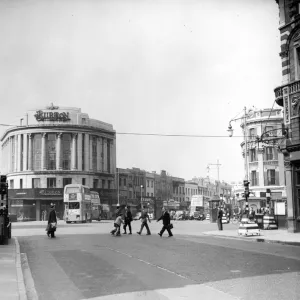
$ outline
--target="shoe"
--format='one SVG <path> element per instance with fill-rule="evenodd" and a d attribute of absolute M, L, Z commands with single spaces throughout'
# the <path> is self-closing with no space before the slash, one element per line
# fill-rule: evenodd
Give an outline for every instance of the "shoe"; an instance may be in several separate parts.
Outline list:
<path fill-rule="evenodd" d="M 163 236 L 159 233 L 157 234 L 161 237 Z"/>
<path fill-rule="evenodd" d="M 140 235 L 142 233 L 138 232 L 136 233 Z"/>
<path fill-rule="evenodd" d="M 147 233 L 146 235 L 151 235 L 151 233 Z"/>
<path fill-rule="evenodd" d="M 173 237 L 173 235 L 169 235 L 168 237 Z"/>
<path fill-rule="evenodd" d="M 121 236 L 121 234 L 119 233 L 117 234 L 115 235 L 117 236 Z"/>
<path fill-rule="evenodd" d="M 132 235 L 131 231 L 129 234 L 130 235 Z"/>
<path fill-rule="evenodd" d="M 50 235 L 51 234 L 47 233 L 47 236 L 50 237 Z"/>
<path fill-rule="evenodd" d="M 123 232 L 123 234 L 128 234 L 125 232 Z"/>

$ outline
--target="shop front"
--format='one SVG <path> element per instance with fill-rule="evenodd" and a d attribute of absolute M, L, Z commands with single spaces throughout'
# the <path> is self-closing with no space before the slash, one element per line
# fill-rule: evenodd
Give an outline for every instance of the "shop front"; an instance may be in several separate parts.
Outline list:
<path fill-rule="evenodd" d="M 21 222 L 30 221 L 47 220 L 49 215 L 51 203 L 55 204 L 55 208 L 58 218 L 62 220 L 64 212 L 63 195 L 63 188 L 46 188 L 44 189 L 38 188 L 36 189 L 9 189 L 8 192 L 9 212 L 13 221 L 17 221 Z"/>

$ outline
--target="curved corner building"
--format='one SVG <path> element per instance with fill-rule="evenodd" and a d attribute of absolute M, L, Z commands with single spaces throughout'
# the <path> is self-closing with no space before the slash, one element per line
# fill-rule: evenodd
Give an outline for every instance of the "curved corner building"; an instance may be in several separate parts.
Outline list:
<path fill-rule="evenodd" d="M 50 204 L 55 202 L 58 215 L 61 219 L 64 213 L 63 196 L 63 188 L 66 184 L 75 183 L 80 183 L 88 186 L 99 192 L 102 202 L 111 205 L 112 201 L 115 183 L 116 155 L 116 135 L 112 125 L 101 121 L 89 118 L 88 114 L 82 113 L 80 108 L 52 106 L 27 112 L 24 118 L 20 120 L 20 126 L 11 127 L 1 136 L 2 154 L 2 174 L 7 174 L 9 189 L 9 204 L 10 214 L 21 221 L 46 219 Z"/>

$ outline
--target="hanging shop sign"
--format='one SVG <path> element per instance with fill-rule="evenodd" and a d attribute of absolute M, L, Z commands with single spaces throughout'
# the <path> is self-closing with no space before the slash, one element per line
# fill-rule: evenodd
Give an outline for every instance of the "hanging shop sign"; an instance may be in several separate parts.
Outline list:
<path fill-rule="evenodd" d="M 34 115 L 37 121 L 60 121 L 65 122 L 70 120 L 69 113 L 70 112 L 45 112 L 41 110 L 37 110 L 35 115 Z"/>

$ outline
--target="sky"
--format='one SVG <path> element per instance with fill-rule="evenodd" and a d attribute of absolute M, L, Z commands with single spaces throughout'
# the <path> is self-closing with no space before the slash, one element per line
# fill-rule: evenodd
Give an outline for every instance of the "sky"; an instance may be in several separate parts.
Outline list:
<path fill-rule="evenodd" d="M 235 137 L 229 138 L 227 132 L 229 121 L 242 113 L 244 107 L 268 108 L 274 106 L 274 88 L 281 85 L 281 72 L 279 22 L 279 11 L 275 0 L 57 0 L 0 0 L 0 74 L 1 124 L 17 124 L 26 111 L 52 103 L 57 106 L 78 107 L 92 118 L 112 124 L 117 133 L 117 168 L 139 168 L 150 171 L 166 170 L 170 175 L 188 180 L 195 176 L 207 177 L 207 166 L 211 163 L 209 175 L 217 179 L 217 160 L 219 160 L 219 179 L 229 182 L 244 180 L 244 167 L 241 151 L 242 133 L 239 121 L 232 123 Z M 207 136 L 212 137 L 178 137 L 131 135 L 121 133 L 148 133 Z M 0 134 L 4 131 L 6 127 L 0 126 Z"/>

